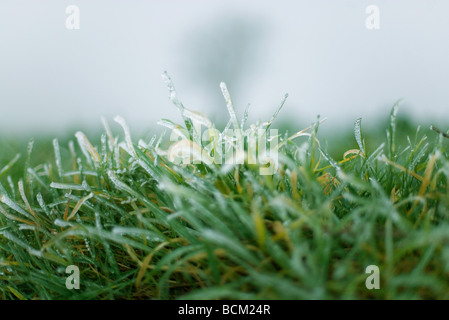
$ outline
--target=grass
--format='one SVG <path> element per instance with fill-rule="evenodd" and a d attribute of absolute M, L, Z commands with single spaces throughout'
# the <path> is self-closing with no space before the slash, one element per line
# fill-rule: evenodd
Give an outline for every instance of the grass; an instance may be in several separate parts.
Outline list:
<path fill-rule="evenodd" d="M 333 159 L 317 138 L 320 121 L 292 136 L 282 133 L 279 137 L 279 164 L 273 175 L 261 175 L 259 169 L 264 166 L 249 163 L 249 146 L 244 142 L 246 162 L 240 165 L 198 164 L 177 164 L 169 161 L 182 145 L 163 136 L 134 142 L 123 119 L 115 118 L 123 128 L 124 135 L 114 135 L 105 121 L 105 132 L 95 148 L 81 132 L 66 147 L 55 139 L 51 144 L 54 149 L 36 164 L 33 160 L 33 142 L 19 159 L 13 155 L 6 161 L 3 153 L 0 171 L 0 299 L 373 299 L 448 299 L 449 261 L 449 164 L 444 135 L 429 130 L 427 137 L 419 127 L 413 135 L 399 143 L 397 127 L 397 106 L 393 106 L 383 144 L 372 147 L 364 138 L 361 119 L 355 122 L 353 139 L 358 147 L 345 153 L 344 157 Z M 186 120 L 182 126 L 163 119 L 161 124 L 184 134 L 191 145 L 210 156 L 217 156 L 220 144 L 235 150 L 234 141 L 200 141 L 196 128 L 200 126 L 214 128 L 205 116 L 186 109 L 178 99 L 170 79 L 165 75 L 172 101 Z M 268 129 L 273 121 L 248 126 L 236 117 L 228 90 L 222 85 L 231 120 L 228 126 L 240 131 L 242 141 L 246 141 L 256 129 Z M 81 289 L 72 291 L 66 288 L 66 268 L 70 265 L 79 266 Z M 368 276 L 365 271 L 369 265 L 378 265 L 380 272 L 380 290 L 368 290 L 364 284 Z"/>

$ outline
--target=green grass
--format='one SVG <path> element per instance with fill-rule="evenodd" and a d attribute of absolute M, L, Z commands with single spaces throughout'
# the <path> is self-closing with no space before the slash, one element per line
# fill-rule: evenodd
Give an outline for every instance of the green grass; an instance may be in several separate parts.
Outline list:
<path fill-rule="evenodd" d="M 382 144 L 375 145 L 364 138 L 360 120 L 355 121 L 353 142 L 357 147 L 344 157 L 332 158 L 317 137 L 319 121 L 294 139 L 288 135 L 280 134 L 279 165 L 273 175 L 259 175 L 259 165 L 175 164 L 169 161 L 168 135 L 135 143 L 122 119 L 116 119 L 124 128 L 124 136 L 113 135 L 108 127 L 95 148 L 82 134 L 67 145 L 55 141 L 48 143 L 54 148 L 34 161 L 32 143 L 16 162 L 2 154 L 0 168 L 0 299 L 369 299 L 448 299 L 449 261 L 449 161 L 444 137 L 432 131 L 419 129 L 407 139 L 398 139 L 396 105 L 392 110 Z M 166 77 L 172 100 L 182 113 L 185 121 L 182 126 L 164 120 L 165 125 L 174 128 L 185 127 L 186 137 L 210 155 L 216 152 L 217 145 L 207 148 L 195 131 L 195 122 L 208 123 L 204 116 L 188 112 L 178 100 L 171 81 Z M 376 264 L 380 269 L 380 290 L 367 290 L 365 268 Z M 68 290 L 65 285 L 68 265 L 79 266 L 81 274 L 79 290 Z M 234 115 L 232 101 L 223 86 L 232 126 L 245 129 L 240 132 L 245 136 L 251 133 Z M 267 128 L 271 122 L 251 127 Z"/>

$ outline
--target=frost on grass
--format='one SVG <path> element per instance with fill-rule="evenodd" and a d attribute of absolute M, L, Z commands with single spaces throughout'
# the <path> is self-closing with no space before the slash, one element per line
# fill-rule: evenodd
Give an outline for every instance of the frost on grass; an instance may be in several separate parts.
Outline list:
<path fill-rule="evenodd" d="M 203 163 L 213 168 L 212 163 L 216 165 L 218 170 L 226 172 L 237 165 L 241 165 L 246 163 L 259 165 L 261 175 L 273 174 L 273 170 L 267 168 L 278 168 L 278 160 L 277 153 L 284 142 L 275 130 L 269 130 L 275 119 L 287 100 L 288 94 L 284 96 L 280 105 L 270 120 L 266 122 L 251 124 L 246 128 L 249 111 L 249 103 L 248 105 L 240 122 L 239 122 L 231 96 L 225 83 L 219 84 L 221 89 L 229 116 L 229 120 L 224 130 L 219 131 L 213 123 L 202 113 L 185 108 L 179 100 L 171 78 L 164 72 L 163 77 L 167 84 L 170 94 L 170 98 L 173 103 L 180 111 L 186 121 L 186 127 L 167 120 L 160 120 L 159 124 L 170 129 L 172 133 L 170 137 L 171 146 L 166 150 L 160 150 L 159 155 L 167 157 L 169 161 L 185 164 L 196 164 Z M 288 139 L 292 140 L 303 135 L 298 134 Z"/>
<path fill-rule="evenodd" d="M 183 115 L 184 124 L 163 120 L 159 123 L 173 133 L 132 141 L 130 129 L 123 118 L 114 118 L 122 130 L 116 135 L 103 117 L 104 132 L 98 146 L 93 146 L 84 133 L 78 132 L 65 153 L 56 139 L 49 143 L 48 162 L 35 164 L 32 157 L 33 141 L 29 143 L 23 167 L 18 168 L 19 155 L 0 169 L 0 299 L 342 299 L 448 298 L 449 217 L 447 185 L 449 178 L 449 161 L 442 134 L 433 140 L 417 131 L 415 140 L 408 138 L 405 144 L 396 141 L 401 134 L 396 129 L 397 106 L 391 111 L 386 140 L 375 147 L 365 143 L 360 119 L 355 121 L 353 147 L 342 154 L 342 159 L 332 157 L 317 136 L 320 118 L 310 126 L 291 135 L 283 132 L 268 135 L 265 148 L 274 143 L 279 159 L 270 175 L 261 175 L 259 170 L 271 167 L 273 159 L 256 140 L 260 134 L 269 133 L 287 97 L 283 98 L 271 119 L 265 122 L 248 123 L 249 104 L 240 120 L 226 86 L 220 85 L 230 118 L 224 129 L 218 128 L 206 116 L 183 106 L 168 75 L 164 74 L 171 100 Z M 374 264 L 382 270 L 384 290 L 368 291 L 364 285 L 365 266 Z M 67 275 L 64 271 L 68 265 L 78 265 L 82 271 L 84 291 L 70 292 L 64 285 Z"/>

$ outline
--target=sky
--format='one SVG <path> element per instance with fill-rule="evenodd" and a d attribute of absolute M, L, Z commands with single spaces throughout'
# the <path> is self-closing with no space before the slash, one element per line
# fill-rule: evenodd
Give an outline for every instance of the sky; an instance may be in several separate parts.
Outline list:
<path fill-rule="evenodd" d="M 368 123 L 387 116 L 391 107 L 398 99 L 402 99 L 400 112 L 420 121 L 449 119 L 449 0 L 317 0 L 311 1 L 301 0 L 183 0 L 150 1 L 128 0 L 0 0 L 0 131 L 4 135 L 32 134 L 41 132 L 60 133 L 77 126 L 84 128 L 101 126 L 100 116 L 105 116 L 111 120 L 117 115 L 124 117 L 134 132 L 155 130 L 157 120 L 164 118 L 181 120 L 170 100 L 160 73 L 167 71 L 173 80 L 180 98 L 186 107 L 203 112 L 215 121 L 223 121 L 226 116 L 226 105 L 221 96 L 219 84 L 222 80 L 227 83 L 238 114 L 242 115 L 247 103 L 251 104 L 250 120 L 268 120 L 279 105 L 285 93 L 290 93 L 280 117 L 303 124 L 313 122 L 318 114 L 328 118 L 325 126 L 329 128 L 351 126 L 360 116 Z M 79 29 L 68 29 L 66 7 L 76 5 L 79 10 Z M 379 9 L 378 29 L 368 29 L 366 22 L 372 15 L 365 10 L 372 4 Z"/>

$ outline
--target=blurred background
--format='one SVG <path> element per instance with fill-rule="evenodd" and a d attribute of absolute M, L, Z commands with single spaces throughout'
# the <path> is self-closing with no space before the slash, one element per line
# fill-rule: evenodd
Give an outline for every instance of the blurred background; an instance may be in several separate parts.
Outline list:
<path fill-rule="evenodd" d="M 201 111 L 220 124 L 227 122 L 226 107 L 219 88 L 220 81 L 226 82 L 233 98 L 238 115 L 242 115 L 247 104 L 251 103 L 250 120 L 268 120 L 279 105 L 285 92 L 291 94 L 279 116 L 278 125 L 299 130 L 316 120 L 318 114 L 329 119 L 321 127 L 322 132 L 350 131 L 355 120 L 361 117 L 366 128 L 376 128 L 387 118 L 392 105 L 402 98 L 400 113 L 403 118 L 412 123 L 447 125 L 449 116 L 449 0 L 280 0 L 188 0 L 145 1 L 105 0 L 0 0 L 0 134 L 2 140 L 57 135 L 71 137 L 76 130 L 95 132 L 101 130 L 100 116 L 104 115 L 111 120 L 116 115 L 124 116 L 135 136 L 158 132 L 157 119 L 168 118 L 179 122 L 180 117 L 169 101 L 166 87 L 160 76 L 165 69 L 171 75 L 180 98 L 186 107 Z M 80 30 L 66 29 L 66 7 L 75 4 L 80 10 Z M 365 11 L 370 4 L 379 7 L 380 29 L 372 31 L 365 26 L 369 15 Z"/>

